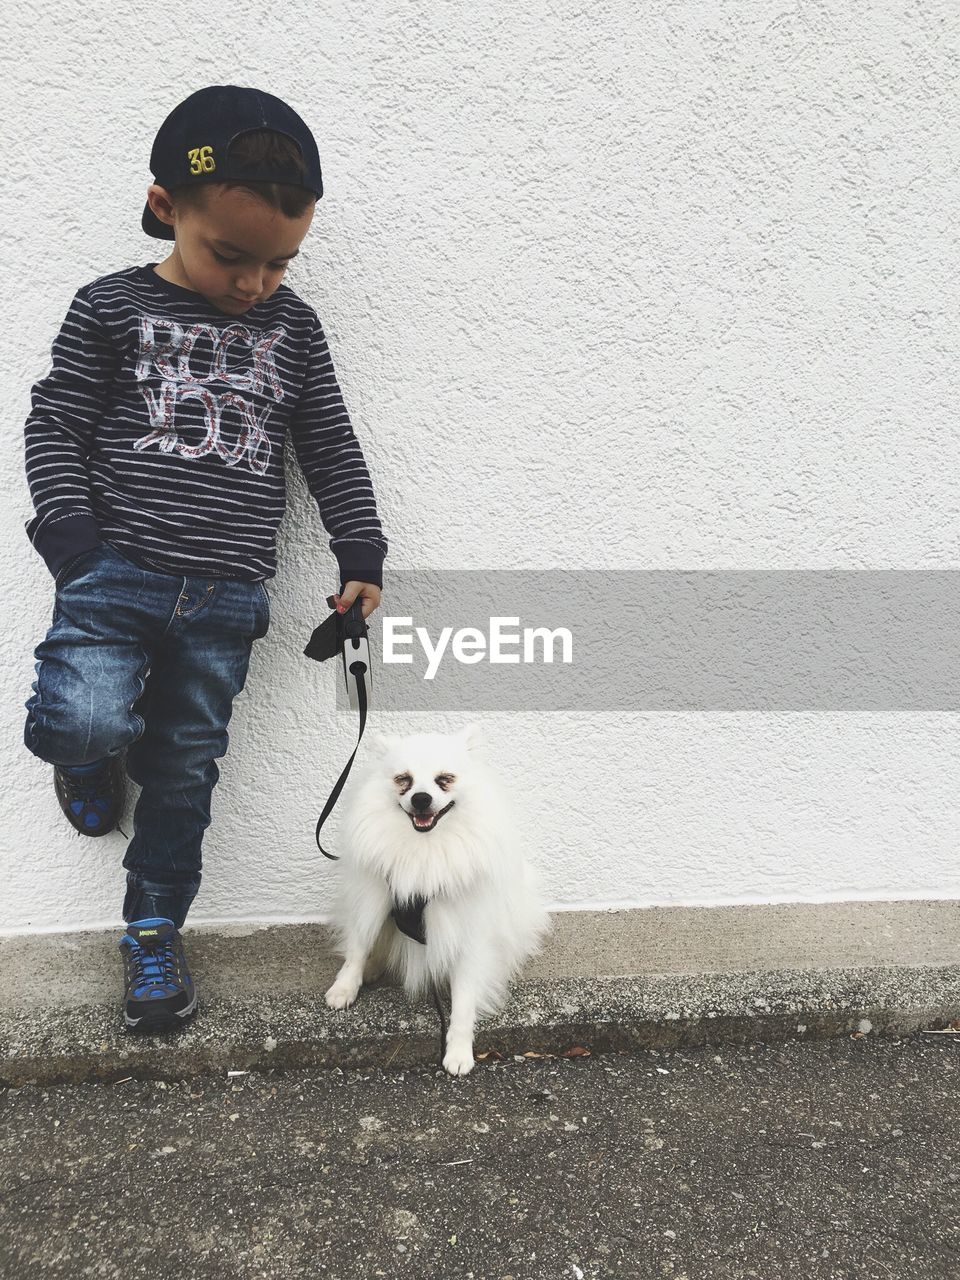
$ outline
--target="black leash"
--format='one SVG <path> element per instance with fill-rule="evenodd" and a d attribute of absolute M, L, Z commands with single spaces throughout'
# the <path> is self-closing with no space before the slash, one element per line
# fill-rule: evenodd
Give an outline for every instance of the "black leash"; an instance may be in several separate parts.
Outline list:
<path fill-rule="evenodd" d="M 441 1031 L 441 1044 L 440 1053 L 441 1063 L 446 1053 L 447 1035 L 447 1023 L 444 1009 L 436 984 L 431 980 L 431 992 L 438 1015 Z"/>
<path fill-rule="evenodd" d="M 371 668 L 367 636 L 369 629 L 362 615 L 362 604 L 359 597 L 344 614 L 333 613 L 315 629 L 304 651 L 304 655 L 321 662 L 342 653 L 348 693 L 354 701 L 354 689 L 359 712 L 359 732 L 356 746 L 327 800 L 316 826 L 316 843 L 322 854 L 332 861 L 340 859 L 327 851 L 320 844 L 320 830 L 335 805 L 350 772 L 365 729 L 368 702 L 367 689 Z M 329 607 L 335 608 L 334 597 L 330 596 L 326 601 Z"/>
<path fill-rule="evenodd" d="M 339 856 L 330 853 L 324 849 L 320 842 L 320 830 L 336 803 L 352 767 L 365 728 L 367 709 L 366 687 L 361 673 L 356 673 L 360 720 L 357 743 L 347 763 L 329 796 L 317 823 L 315 835 L 317 845 L 323 855 L 330 860 L 339 860 Z"/>
<path fill-rule="evenodd" d="M 327 800 L 317 823 L 315 837 L 320 852 L 330 860 L 340 860 L 338 856 L 326 851 L 320 843 L 320 831 L 336 803 L 352 768 L 365 728 L 368 704 L 368 687 L 371 671 L 368 637 L 369 629 L 363 617 L 361 600 L 357 599 L 344 614 L 334 613 L 315 629 L 304 651 L 304 655 L 321 662 L 342 653 L 348 692 L 353 704 L 355 698 L 359 713 L 359 730 L 356 746 Z M 423 913 L 428 900 L 419 895 L 402 905 L 391 891 L 394 904 L 390 914 L 399 930 L 418 943 L 427 945 Z M 441 1033 L 441 1061 L 446 1052 L 447 1021 L 436 983 L 431 979 L 430 988 L 440 1021 Z M 333 596 L 326 599 L 327 607 L 336 608 Z"/>
<path fill-rule="evenodd" d="M 390 914 L 399 930 L 418 943 L 426 946 L 426 936 L 423 912 L 428 900 L 421 895 L 417 895 L 409 902 L 401 905 L 393 894 L 394 905 Z M 440 1052 L 441 1062 L 446 1053 L 447 1033 L 447 1019 L 439 991 L 435 982 L 431 979 L 430 990 L 438 1015 L 441 1031 L 441 1047 Z"/>

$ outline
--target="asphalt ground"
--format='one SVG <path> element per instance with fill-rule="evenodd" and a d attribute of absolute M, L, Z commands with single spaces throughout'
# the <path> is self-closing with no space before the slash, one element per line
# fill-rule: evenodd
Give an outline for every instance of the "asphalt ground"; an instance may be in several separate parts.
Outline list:
<path fill-rule="evenodd" d="M 596 1277 L 757 1280 L 922 1280 L 960 1277 L 960 1171 L 954 1140 L 960 1128 L 960 1044 L 949 1036 L 865 1037 L 569 1057 L 489 1058 L 462 1080 L 425 1065 L 395 1070 L 319 1069 L 160 1081 L 29 1086 L 0 1093 L 0 1272 L 4 1277 L 329 1278 L 406 1277 L 478 1280 L 592 1280 Z"/>

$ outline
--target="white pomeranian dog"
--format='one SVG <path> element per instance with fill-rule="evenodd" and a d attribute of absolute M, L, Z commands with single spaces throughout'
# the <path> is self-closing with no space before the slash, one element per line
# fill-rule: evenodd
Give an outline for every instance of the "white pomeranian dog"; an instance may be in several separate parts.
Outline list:
<path fill-rule="evenodd" d="M 438 989 L 449 983 L 451 1011 L 442 1066 L 453 1075 L 466 1075 L 474 1067 L 473 1044 L 476 1021 L 498 1010 L 506 997 L 509 982 L 525 960 L 537 951 L 550 924 L 535 874 L 516 846 L 515 828 L 493 773 L 477 755 L 478 728 L 472 724 L 458 734 L 425 733 L 406 736 L 376 736 L 374 755 L 351 787 L 344 809 L 344 846 L 333 922 L 343 963 L 325 998 L 329 1007 L 342 1010 L 353 1004 L 364 981 L 372 981 L 386 970 L 400 979 L 410 997 L 421 996 L 434 982 Z M 410 929 L 411 918 L 424 943 L 399 927 L 401 921 Z"/>

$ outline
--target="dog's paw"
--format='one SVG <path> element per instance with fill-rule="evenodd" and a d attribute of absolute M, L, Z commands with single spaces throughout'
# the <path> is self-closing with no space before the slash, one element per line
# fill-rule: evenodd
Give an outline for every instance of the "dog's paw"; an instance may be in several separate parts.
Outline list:
<path fill-rule="evenodd" d="M 449 1042 L 442 1063 L 445 1070 L 452 1075 L 457 1076 L 465 1075 L 473 1069 L 475 1062 L 470 1041 L 462 1041 L 458 1042 Z"/>
<path fill-rule="evenodd" d="M 359 989 L 358 985 L 337 980 L 325 993 L 326 1005 L 332 1009 L 344 1009 L 352 1005 L 356 1000 Z"/>

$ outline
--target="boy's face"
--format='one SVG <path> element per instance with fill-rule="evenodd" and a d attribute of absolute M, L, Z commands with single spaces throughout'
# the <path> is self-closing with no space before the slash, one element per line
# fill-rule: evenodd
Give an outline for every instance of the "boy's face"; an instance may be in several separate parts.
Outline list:
<path fill-rule="evenodd" d="M 312 221 L 316 202 L 302 215 L 291 219 L 249 191 L 213 183 L 204 189 L 204 202 L 198 209 L 176 204 L 168 191 L 154 184 L 147 189 L 148 200 L 157 217 L 175 228 L 176 241 L 170 256 L 159 265 L 162 277 L 201 294 L 216 308 L 228 314 L 240 315 L 275 292 Z"/>

